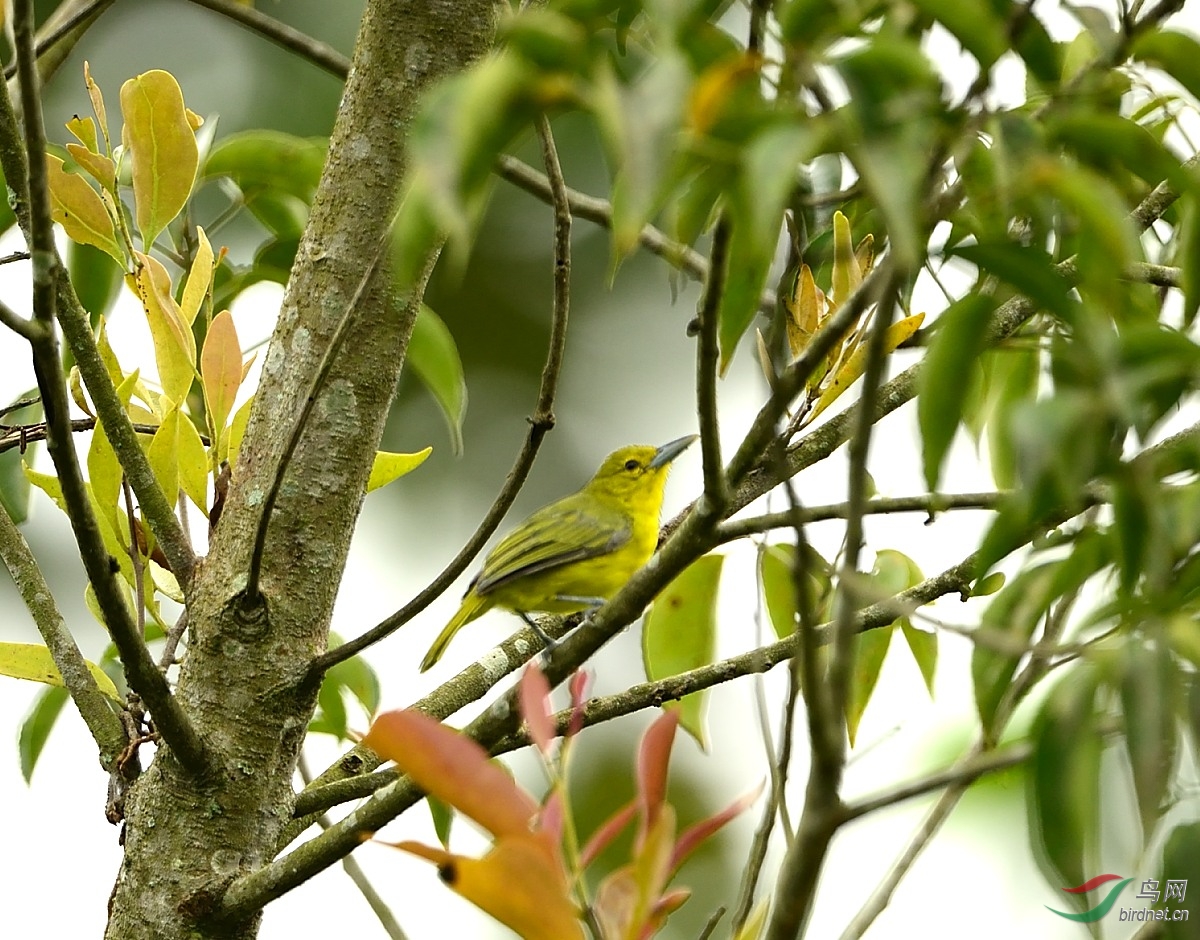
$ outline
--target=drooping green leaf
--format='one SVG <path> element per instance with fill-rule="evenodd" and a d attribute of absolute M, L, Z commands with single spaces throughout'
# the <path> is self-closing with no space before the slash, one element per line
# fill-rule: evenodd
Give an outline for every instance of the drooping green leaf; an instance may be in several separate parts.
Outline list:
<path fill-rule="evenodd" d="M 160 233 L 181 211 L 190 195 L 198 166 L 199 156 L 194 131 L 190 123 L 179 84 L 170 73 L 160 70 L 151 70 L 125 82 L 121 88 L 120 101 L 125 123 L 124 138 L 131 157 L 136 218 L 146 252 Z"/>
<path fill-rule="evenodd" d="M 467 392 L 462 363 L 453 337 L 443 321 L 430 308 L 422 304 L 413 328 L 406 360 L 437 402 L 445 418 L 450 436 L 453 452 L 457 455 L 463 451 L 462 426 L 467 405 Z"/>
<path fill-rule="evenodd" d="M 799 624 L 794 574 L 795 545 L 780 543 L 767 546 L 760 551 L 758 559 L 758 573 L 768 614 L 773 629 L 778 639 L 785 639 L 793 635 Z M 810 548 L 806 568 L 808 600 L 812 606 L 814 618 L 819 621 L 826 618 L 832 590 L 831 569 L 828 562 Z"/>
<path fill-rule="evenodd" d="M 990 737 L 996 733 L 995 721 L 998 707 L 1007 693 L 1018 664 L 1028 651 L 1028 646 L 1041 620 L 1058 600 L 1077 589 L 1106 563 L 1108 557 L 1102 537 L 1083 535 L 1077 541 L 1071 554 L 1065 558 L 1026 569 L 1010 581 L 990 603 L 981 620 L 982 633 L 972 655 L 972 675 L 976 706 L 985 735 Z"/>
<path fill-rule="evenodd" d="M 1187 892 L 1189 885 L 1200 884 L 1200 821 L 1191 821 L 1178 824 L 1166 839 L 1162 855 L 1162 869 L 1159 881 L 1164 893 L 1164 900 L 1176 909 L 1184 908 L 1189 915 L 1195 908 Z M 1195 932 L 1195 922 L 1189 923 L 1188 919 L 1163 920 L 1163 940 L 1191 940 Z M 1173 886 L 1175 893 L 1171 893 Z"/>
<path fill-rule="evenodd" d="M 50 734 L 64 706 L 69 699 L 69 694 L 64 687 L 51 686 L 41 691 L 35 699 L 30 711 L 21 725 L 18 746 L 21 771 L 24 780 L 28 784 Z"/>
<path fill-rule="evenodd" d="M 1034 752 L 1027 780 L 1026 800 L 1034 855 L 1048 883 L 1056 889 L 1082 885 L 1094 871 L 1090 864 L 1096 844 L 1100 765 L 1102 746 L 1095 707 L 1097 681 L 1093 670 L 1085 666 L 1060 681 L 1043 705 L 1032 729 Z"/>
<path fill-rule="evenodd" d="M 675 675 L 711 663 L 715 655 L 717 590 L 724 556 L 709 554 L 699 559 L 686 569 L 659 594 L 645 620 L 643 631 L 643 656 L 647 679 L 651 681 Z M 667 706 L 678 708 L 682 727 L 690 733 L 703 748 L 708 748 L 705 721 L 706 694 L 702 691 L 686 696 L 676 705 Z"/>
<path fill-rule="evenodd" d="M 847 733 L 851 748 L 855 745 L 858 727 L 877 682 L 895 627 L 891 626 L 864 631 L 856 635 L 853 642 L 853 661 L 850 686 L 845 712 Z"/>
<path fill-rule="evenodd" d="M 664 196 L 667 170 L 677 150 L 676 138 L 684 124 L 686 102 L 693 75 L 680 51 L 667 47 L 634 83 L 625 85 L 610 68 L 601 68 L 597 74 L 593 107 L 613 168 L 612 206 L 613 216 L 612 231 L 614 264 L 636 247 L 642 227 L 658 209 Z"/>
<path fill-rule="evenodd" d="M 918 397 L 918 419 L 922 437 L 925 479 L 929 490 L 936 491 L 940 478 L 941 468 L 960 421 L 964 402 L 963 389 L 969 387 L 972 375 L 977 372 L 979 359 L 994 306 L 992 297 L 979 293 L 970 293 L 955 303 L 938 318 L 933 340 L 920 375 L 920 391 Z"/>
<path fill-rule="evenodd" d="M 1144 841 L 1149 841 L 1160 817 L 1166 809 L 1165 802 L 1174 773 L 1178 743 L 1176 720 L 1176 701 L 1179 690 L 1175 665 L 1166 648 L 1161 643 L 1152 648 L 1139 639 L 1135 639 L 1121 649 L 1120 697 L 1125 723 L 1124 745 L 1130 762 Z"/>

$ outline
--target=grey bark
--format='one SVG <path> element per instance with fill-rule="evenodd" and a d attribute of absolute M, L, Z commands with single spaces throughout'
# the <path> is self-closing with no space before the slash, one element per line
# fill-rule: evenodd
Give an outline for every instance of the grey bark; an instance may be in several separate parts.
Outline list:
<path fill-rule="evenodd" d="M 258 597 L 246 595 L 246 575 L 261 511 L 293 426 L 325 351 L 383 238 L 405 166 L 403 143 L 421 90 L 486 52 L 494 31 L 494 9 L 491 1 L 375 0 L 367 6 L 321 185 L 290 279 L 227 503 L 208 556 L 197 571 L 189 614 L 191 636 L 177 695 L 214 755 L 216 767 L 204 780 L 191 778 L 164 748 L 127 796 L 125 857 L 113 894 L 107 936 L 111 940 L 250 938 L 257 933 L 259 915 L 238 923 L 213 923 L 209 917 L 229 881 L 267 863 L 292 812 L 292 774 L 315 700 L 316 688 L 301 681 L 308 663 L 325 648 L 329 620 L 366 480 L 404 357 L 418 297 L 393 295 L 385 274 L 372 279 L 351 314 L 350 338 L 338 355 L 293 457 L 268 528 Z"/>

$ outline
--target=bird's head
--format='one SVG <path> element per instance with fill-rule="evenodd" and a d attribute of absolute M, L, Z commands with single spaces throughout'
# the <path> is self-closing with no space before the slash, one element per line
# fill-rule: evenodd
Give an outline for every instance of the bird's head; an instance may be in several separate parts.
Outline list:
<path fill-rule="evenodd" d="M 625 501 L 644 495 L 660 501 L 671 461 L 680 454 L 696 439 L 696 435 L 688 435 L 657 448 L 647 445 L 631 445 L 616 450 L 605 459 L 588 485 L 589 490 Z"/>

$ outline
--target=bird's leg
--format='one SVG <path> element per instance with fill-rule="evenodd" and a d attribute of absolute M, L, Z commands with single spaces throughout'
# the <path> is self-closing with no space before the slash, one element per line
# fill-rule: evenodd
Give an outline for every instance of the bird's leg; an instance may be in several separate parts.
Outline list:
<path fill-rule="evenodd" d="M 587 596 L 558 594 L 554 600 L 561 602 L 578 604 L 585 608 L 586 616 L 590 616 L 607 602 L 607 598 L 595 596 Z"/>
<path fill-rule="evenodd" d="M 518 614 L 543 642 L 546 651 L 551 651 L 558 645 L 558 641 L 549 635 L 527 614 L 522 611 L 517 611 Z"/>

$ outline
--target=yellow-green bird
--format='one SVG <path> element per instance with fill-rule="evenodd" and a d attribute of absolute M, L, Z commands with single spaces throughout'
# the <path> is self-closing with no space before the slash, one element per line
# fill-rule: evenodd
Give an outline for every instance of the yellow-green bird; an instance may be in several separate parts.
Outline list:
<path fill-rule="evenodd" d="M 652 555 L 658 539 L 659 521 L 669 463 L 697 438 L 692 434 L 657 448 L 632 444 L 608 455 L 590 481 L 580 491 L 540 508 L 504 537 L 486 557 L 482 569 L 474 578 L 459 609 L 437 637 L 419 666 L 423 673 L 437 663 L 458 630 L 495 606 L 514 611 L 539 633 L 528 612 L 567 614 L 598 607 L 615 594 Z"/>

